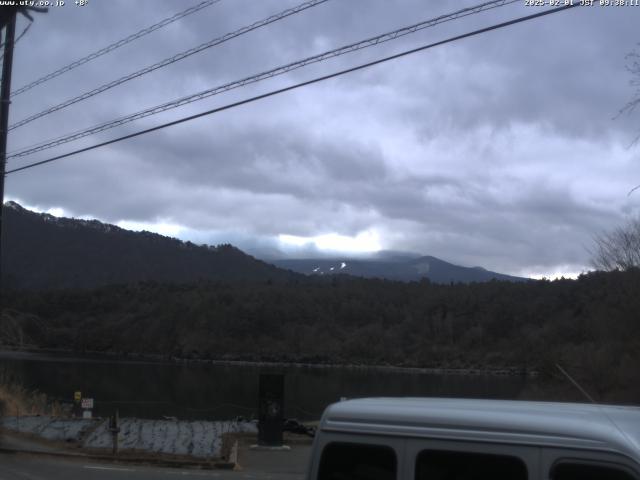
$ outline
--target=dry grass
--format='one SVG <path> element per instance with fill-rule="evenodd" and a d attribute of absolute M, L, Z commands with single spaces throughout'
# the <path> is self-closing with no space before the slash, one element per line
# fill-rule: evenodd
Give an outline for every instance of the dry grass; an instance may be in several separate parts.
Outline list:
<path fill-rule="evenodd" d="M 0 416 L 43 415 L 59 415 L 61 411 L 60 405 L 56 402 L 49 402 L 47 398 L 46 394 L 33 390 L 28 389 L 10 377 L 4 372 L 0 372 Z"/>

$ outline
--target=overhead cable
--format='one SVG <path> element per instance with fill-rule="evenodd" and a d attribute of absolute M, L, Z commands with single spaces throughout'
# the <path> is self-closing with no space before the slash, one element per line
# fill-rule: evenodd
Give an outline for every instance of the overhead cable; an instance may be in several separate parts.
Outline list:
<path fill-rule="evenodd" d="M 14 47 L 18 42 L 27 32 L 30 28 L 34 20 L 30 20 L 23 30 L 14 41 L 13 43 Z M 4 48 L 5 44 L 5 42 L 1 42 L 3 43 L 0 43 L 0 48 Z"/>
<path fill-rule="evenodd" d="M 578 6 L 578 3 L 550 9 L 497 24 L 419 47 L 356 66 L 282 88 L 196 114 L 106 141 L 50 158 L 9 170 L 5 174 L 22 171 L 65 158 L 149 133 L 206 116 L 230 109 L 289 91 L 320 82 L 386 62 L 438 46 L 449 43 L 537 18 L 556 13 Z"/>
<path fill-rule="evenodd" d="M 235 31 L 216 38 L 197 46 L 139 70 L 102 85 L 28 117 L 10 126 L 9 130 L 21 127 L 35 120 L 111 89 L 126 82 L 140 77 L 149 73 L 177 62 L 202 51 L 218 45 L 257 29 L 278 21 L 328 1 L 329 0 L 309 0 L 297 6 L 283 11 Z"/>
<path fill-rule="evenodd" d="M 33 21 L 31 20 L 30 20 L 23 30 L 14 41 L 13 44 L 14 47 L 23 36 L 25 35 L 32 25 Z M 0 43 L 0 48 L 3 48 L 3 52 L 0 56 L 1 61 L 4 57 L 4 48 L 5 44 L 4 41 L 1 45 Z"/>
<path fill-rule="evenodd" d="M 70 71 L 99 57 L 136 40 L 170 24 L 187 16 L 197 12 L 220 1 L 221 0 L 207 0 L 180 12 L 170 17 L 166 18 L 155 24 L 141 30 L 129 36 L 60 68 L 18 89 L 11 93 L 12 97 L 19 95 L 39 85 Z"/>
<path fill-rule="evenodd" d="M 310 64 L 316 63 L 369 47 L 375 46 L 436 25 L 520 1 L 521 0 L 494 0 L 443 15 L 405 27 L 331 50 L 257 74 L 162 104 L 107 122 L 100 124 L 63 136 L 21 149 L 8 155 L 8 159 L 22 157 L 51 148 L 128 123 L 222 93 L 237 88 L 290 72 Z"/>

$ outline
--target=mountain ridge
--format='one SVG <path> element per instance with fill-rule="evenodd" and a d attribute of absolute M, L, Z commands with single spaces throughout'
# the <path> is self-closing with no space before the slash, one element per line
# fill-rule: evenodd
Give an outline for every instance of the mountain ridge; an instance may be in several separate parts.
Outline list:
<path fill-rule="evenodd" d="M 4 210 L 2 265 L 2 280 L 5 288 L 30 289 L 92 288 L 112 284 L 148 281 L 187 283 L 201 280 L 220 281 L 286 281 L 303 277 L 292 272 L 288 272 L 246 254 L 230 244 L 214 246 L 198 245 L 147 231 L 135 232 L 95 220 L 74 219 L 33 212 L 14 202 L 6 202 Z"/>
<path fill-rule="evenodd" d="M 12 201 L 5 203 L 2 260 L 2 280 L 5 288 L 24 289 L 38 289 L 91 288 L 114 284 L 124 284 L 148 281 L 171 283 L 187 283 L 199 281 L 248 282 L 281 281 L 299 281 L 305 278 L 336 274 L 401 281 L 417 281 L 426 278 L 436 283 L 458 283 L 481 282 L 492 280 L 523 281 L 527 279 L 488 271 L 481 267 L 461 267 L 434 257 L 405 252 L 381 252 L 373 258 L 295 259 L 260 260 L 229 244 L 215 246 L 201 245 L 146 231 L 136 232 L 96 220 L 69 218 L 31 211 Z"/>
<path fill-rule="evenodd" d="M 299 273 L 310 275 L 325 275 L 344 274 L 366 278 L 378 278 L 401 281 L 418 281 L 425 278 L 436 283 L 457 283 L 482 282 L 494 280 L 499 280 L 516 282 L 529 281 L 530 279 L 490 271 L 482 267 L 465 267 L 453 264 L 429 255 L 424 255 L 416 258 L 406 257 L 362 259 L 350 259 L 346 257 L 337 257 L 330 259 L 290 259 L 272 260 L 273 264 L 281 268 L 286 268 Z"/>

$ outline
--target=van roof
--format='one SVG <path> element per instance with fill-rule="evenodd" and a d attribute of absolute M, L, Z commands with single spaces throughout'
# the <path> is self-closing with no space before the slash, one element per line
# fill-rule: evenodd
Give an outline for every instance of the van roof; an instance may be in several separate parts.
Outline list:
<path fill-rule="evenodd" d="M 319 428 L 325 431 L 432 438 L 532 445 L 541 445 L 611 451 L 627 455 L 640 463 L 640 407 L 569 403 L 475 399 L 429 398 L 365 398 L 344 401 L 330 405 L 323 415 Z"/>

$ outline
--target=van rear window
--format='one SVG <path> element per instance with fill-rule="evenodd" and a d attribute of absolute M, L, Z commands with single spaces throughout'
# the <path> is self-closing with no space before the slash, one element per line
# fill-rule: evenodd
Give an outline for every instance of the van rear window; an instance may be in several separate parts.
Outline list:
<path fill-rule="evenodd" d="M 394 450 L 386 446 L 343 443 L 331 443 L 324 448 L 321 458 L 318 480 L 396 480 L 397 460 Z"/>
<path fill-rule="evenodd" d="M 594 464 L 570 463 L 559 463 L 552 469 L 551 480 L 637 480 L 638 477 L 623 469 L 612 466 L 607 466 Z"/>
<path fill-rule="evenodd" d="M 482 480 L 486 479 L 497 480 L 526 480 L 528 475 L 526 466 L 522 460 L 516 457 L 500 455 L 465 452 L 425 450 L 418 455 L 416 462 L 415 476 L 416 480 L 447 480 L 451 479 L 462 480 Z"/>

